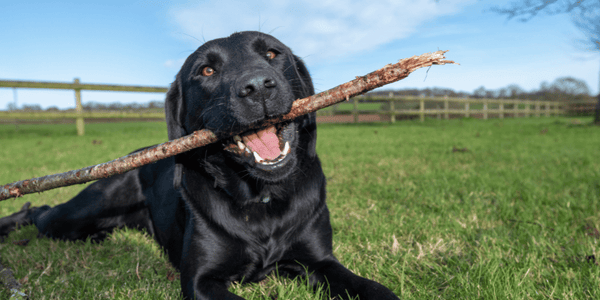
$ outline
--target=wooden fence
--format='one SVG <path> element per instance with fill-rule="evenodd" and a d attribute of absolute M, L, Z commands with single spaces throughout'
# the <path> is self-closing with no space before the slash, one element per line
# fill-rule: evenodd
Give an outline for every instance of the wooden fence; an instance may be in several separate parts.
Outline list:
<path fill-rule="evenodd" d="M 61 89 L 74 90 L 76 106 L 75 113 L 76 124 L 78 135 L 83 135 L 85 131 L 84 128 L 84 118 L 88 118 L 93 117 L 89 114 L 84 115 L 81 97 L 81 90 L 106 91 L 144 92 L 148 93 L 166 93 L 169 89 L 166 87 L 136 86 L 114 85 L 88 84 L 82 84 L 78 78 L 75 78 L 73 83 L 63 82 L 43 82 L 21 81 L 14 81 L 0 80 L 0 88 L 4 87 L 13 88 L 24 88 L 47 89 Z"/>
<path fill-rule="evenodd" d="M 488 99 L 466 98 L 394 96 L 391 92 L 389 96 L 359 96 L 326 110 L 320 111 L 320 115 L 334 116 L 339 115 L 352 115 L 354 122 L 358 121 L 360 115 L 379 115 L 382 120 L 393 122 L 398 118 L 419 118 L 421 122 L 427 117 L 434 117 L 447 119 L 452 118 L 469 117 L 485 119 L 494 118 L 544 116 L 585 113 L 590 115 L 597 101 L 561 102 L 555 101 L 508 99 Z"/>
<path fill-rule="evenodd" d="M 352 102 L 353 108 L 351 112 L 356 121 L 359 114 L 375 114 L 389 116 L 390 122 L 395 122 L 397 116 L 408 116 L 419 117 L 420 121 L 424 121 L 426 116 L 432 116 L 446 119 L 460 117 L 475 117 L 486 119 L 492 117 L 503 118 L 508 116 L 515 117 L 546 116 L 563 114 L 565 106 L 562 102 L 534 100 L 494 99 L 459 98 L 441 97 L 430 98 L 428 97 L 398 97 L 391 95 L 387 97 L 360 96 L 350 100 Z M 381 103 L 380 110 L 360 110 L 361 103 Z M 333 109 L 334 113 L 339 113 L 339 109 Z"/>
<path fill-rule="evenodd" d="M 472 117 L 485 119 L 492 118 L 543 116 L 557 115 L 593 109 L 596 101 L 591 101 L 569 103 L 553 101 L 501 99 L 485 99 L 438 97 L 416 97 L 398 96 L 391 93 L 387 96 L 361 96 L 350 99 L 348 102 L 335 105 L 317 112 L 321 116 L 353 115 L 350 121 L 358 122 L 360 115 L 372 115 L 379 116 L 379 120 L 394 122 L 399 118 L 418 118 L 423 122 L 427 116 L 447 119 L 461 117 Z M 162 87 L 87 84 L 80 83 L 79 79 L 75 79 L 73 83 L 16 81 L 6 81 L 0 80 L 0 87 L 13 88 L 64 89 L 75 90 L 76 112 L 0 112 L 0 119 L 76 119 L 77 131 L 79 135 L 84 135 L 84 119 L 105 118 L 129 118 L 133 119 L 150 118 L 161 118 L 165 116 L 163 112 L 141 113 L 115 112 L 83 112 L 81 101 L 81 90 L 167 93 L 168 87 Z"/>

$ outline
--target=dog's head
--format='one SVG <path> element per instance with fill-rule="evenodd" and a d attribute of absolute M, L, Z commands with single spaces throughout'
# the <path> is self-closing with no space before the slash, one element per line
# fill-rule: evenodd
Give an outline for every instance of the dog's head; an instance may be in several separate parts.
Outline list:
<path fill-rule="evenodd" d="M 294 100 L 314 94 L 314 89 L 307 69 L 299 58 L 292 54 L 290 49 L 272 36 L 258 32 L 240 32 L 227 37 L 206 42 L 188 57 L 168 92 L 165 105 L 169 139 L 175 139 L 201 129 L 211 130 L 219 137 L 228 136 L 233 132 L 247 131 L 195 152 L 201 159 L 190 159 L 190 154 L 177 157 L 179 167 L 198 162 L 215 175 L 223 174 L 230 170 L 237 172 L 246 172 L 254 178 L 268 182 L 279 182 L 294 172 L 299 160 L 306 156 L 315 156 L 315 114 L 307 115 L 290 122 L 280 124 L 261 130 L 248 130 L 250 125 L 288 113 Z"/>

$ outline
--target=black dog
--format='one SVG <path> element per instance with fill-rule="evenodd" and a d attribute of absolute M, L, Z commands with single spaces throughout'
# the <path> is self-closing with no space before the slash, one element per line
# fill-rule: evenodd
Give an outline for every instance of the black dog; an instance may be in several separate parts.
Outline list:
<path fill-rule="evenodd" d="M 48 237 L 71 240 L 91 237 L 99 241 L 112 229 L 125 226 L 148 230 L 165 250 L 171 262 L 181 273 L 182 295 L 187 299 L 243 299 L 226 290 L 232 281 L 254 282 L 262 280 L 272 271 L 288 276 L 308 275 L 313 285 L 328 285 L 331 296 L 345 299 L 349 296 L 375 300 L 398 299 L 390 290 L 375 282 L 355 275 L 339 263 L 332 253 L 332 231 L 325 199 L 325 179 L 316 151 L 316 114 L 310 114 L 289 122 L 258 131 L 248 131 L 238 136 L 110 178 L 97 181 L 68 202 L 54 207 L 24 208 L 19 212 L 0 220 L 0 235 L 7 235 L 16 225 L 35 224 L 41 233 Z M 240 32 L 228 37 L 207 42 L 188 57 L 168 92 L 165 105 L 169 139 L 175 139 L 206 127 L 220 136 L 227 136 L 229 132 L 239 132 L 258 122 L 290 112 L 294 99 L 306 97 L 314 93 L 309 73 L 300 59 L 292 54 L 291 50 L 271 36 L 257 32 Z"/>

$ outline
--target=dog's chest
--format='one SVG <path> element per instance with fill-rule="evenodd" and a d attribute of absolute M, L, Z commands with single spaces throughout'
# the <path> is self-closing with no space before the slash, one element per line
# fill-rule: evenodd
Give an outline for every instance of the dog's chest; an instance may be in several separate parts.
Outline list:
<path fill-rule="evenodd" d="M 250 245 L 246 250 L 246 262 L 244 265 L 242 274 L 238 274 L 254 282 L 263 280 L 273 270 L 286 254 L 286 249 L 282 246 L 283 244 L 273 239 L 268 240 L 259 245 Z"/>
<path fill-rule="evenodd" d="M 251 281 L 259 281 L 264 279 L 266 275 L 274 269 L 277 264 L 286 259 L 290 252 L 290 246 L 294 238 L 294 234 L 297 230 L 297 222 L 274 213 L 272 205 L 277 205 L 277 199 L 265 196 L 257 199 L 256 203 L 252 204 L 243 216 L 243 221 L 246 234 L 241 242 L 244 252 L 243 258 L 240 256 L 243 266 L 240 275 Z"/>

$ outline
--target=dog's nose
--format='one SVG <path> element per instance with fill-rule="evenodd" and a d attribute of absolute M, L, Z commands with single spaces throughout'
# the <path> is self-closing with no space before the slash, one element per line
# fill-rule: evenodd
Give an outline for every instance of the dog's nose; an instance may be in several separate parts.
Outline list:
<path fill-rule="evenodd" d="M 273 70 L 255 69 L 239 77 L 231 86 L 231 95 L 235 95 L 230 103 L 232 111 L 240 124 L 249 124 L 267 118 L 269 118 L 284 114 L 290 110 L 293 97 L 288 96 L 287 87 L 286 82 L 278 80 L 278 74 L 274 74 Z"/>
<path fill-rule="evenodd" d="M 277 85 L 275 80 L 266 74 L 259 73 L 247 77 L 239 83 L 240 85 L 237 93 L 240 98 L 247 98 L 255 102 L 261 102 L 269 98 L 271 92 Z"/>

